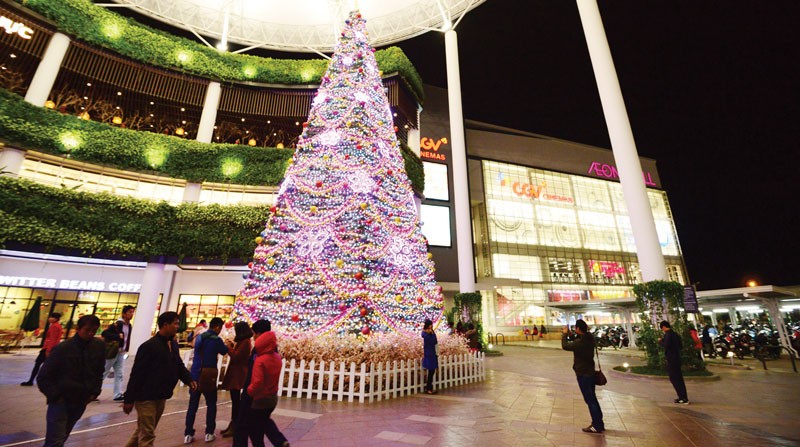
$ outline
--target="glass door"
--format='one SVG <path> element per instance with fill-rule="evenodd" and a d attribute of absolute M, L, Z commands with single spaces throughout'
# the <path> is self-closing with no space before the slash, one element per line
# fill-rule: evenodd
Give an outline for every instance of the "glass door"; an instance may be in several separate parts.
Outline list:
<path fill-rule="evenodd" d="M 69 338 L 73 336 L 77 329 L 77 321 L 81 316 L 94 314 L 96 303 L 55 301 L 53 307 L 52 312 L 60 312 L 62 315 L 60 322 L 64 330 L 64 338 Z"/>

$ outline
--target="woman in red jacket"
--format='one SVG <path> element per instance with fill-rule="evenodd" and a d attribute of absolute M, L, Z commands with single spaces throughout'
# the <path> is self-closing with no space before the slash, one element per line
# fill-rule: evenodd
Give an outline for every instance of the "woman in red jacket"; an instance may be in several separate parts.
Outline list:
<path fill-rule="evenodd" d="M 34 381 L 42 364 L 55 346 L 59 344 L 61 341 L 63 333 L 63 329 L 59 321 L 61 317 L 61 313 L 53 312 L 48 318 L 48 325 L 45 330 L 43 346 L 36 359 L 34 367 L 29 380 L 21 383 L 21 386 L 33 386 Z"/>
<path fill-rule="evenodd" d="M 256 359 L 253 365 L 251 382 L 247 389 L 247 393 L 252 399 L 251 409 L 248 420 L 249 436 L 253 447 L 263 447 L 265 434 L 274 447 L 288 447 L 289 443 L 270 416 L 277 406 L 279 382 L 281 376 L 282 360 L 280 355 L 277 351 L 277 340 L 274 332 L 269 331 L 259 335 L 255 342 Z"/>
<path fill-rule="evenodd" d="M 231 411 L 231 421 L 228 427 L 220 433 L 224 437 L 228 437 L 233 436 L 235 429 L 235 421 L 237 420 L 241 398 L 241 391 L 244 386 L 247 374 L 248 364 L 248 360 L 251 354 L 252 344 L 251 340 L 253 333 L 248 323 L 242 321 L 235 324 L 234 328 L 235 332 L 234 345 L 229 348 L 229 361 L 224 378 L 222 382 L 221 388 L 230 392 L 232 408 Z"/>

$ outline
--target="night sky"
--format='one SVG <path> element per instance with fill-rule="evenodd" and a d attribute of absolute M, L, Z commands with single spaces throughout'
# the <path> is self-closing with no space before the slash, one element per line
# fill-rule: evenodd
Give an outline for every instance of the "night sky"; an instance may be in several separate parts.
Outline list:
<path fill-rule="evenodd" d="M 687 1 L 599 0 L 599 5 L 640 156 L 656 158 L 664 187 L 668 194 L 690 278 L 702 290 L 743 286 L 749 278 L 761 284 L 800 285 L 800 237 L 800 177 L 800 1 Z M 458 26 L 464 117 L 604 148 L 611 148 L 576 4 L 568 0 L 490 0 L 468 14 Z M 443 34 L 430 33 L 400 44 L 427 83 L 446 88 Z"/>

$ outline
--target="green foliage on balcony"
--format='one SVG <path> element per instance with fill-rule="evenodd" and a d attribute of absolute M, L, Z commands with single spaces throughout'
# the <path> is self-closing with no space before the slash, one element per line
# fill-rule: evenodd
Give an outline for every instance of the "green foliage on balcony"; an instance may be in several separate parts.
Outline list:
<path fill-rule="evenodd" d="M 27 7 L 53 21 L 61 31 L 93 45 L 101 46 L 144 63 L 180 71 L 207 78 L 228 81 L 252 81 L 277 84 L 318 84 L 327 67 L 327 61 L 321 59 L 307 60 L 283 60 L 222 52 L 190 40 L 147 27 L 104 8 L 93 4 L 90 0 L 18 0 Z M 375 53 L 379 68 L 385 73 L 398 72 L 408 84 L 420 103 L 424 98 L 422 79 L 403 51 L 395 46 Z"/>
<path fill-rule="evenodd" d="M 272 186 L 278 185 L 283 178 L 287 164 L 293 153 L 291 149 L 264 148 L 241 145 L 206 143 L 165 135 L 119 128 L 107 124 L 88 121 L 29 104 L 16 94 L 0 89 L 0 140 L 21 149 L 29 149 L 56 155 L 67 156 L 74 160 L 104 165 L 123 170 L 150 173 L 196 182 L 209 182 Z M 402 151 L 410 181 L 416 191 L 424 190 L 424 174 L 421 160 L 403 145 Z"/>
<path fill-rule="evenodd" d="M 183 204 L 176 206 L 163 202 L 155 202 L 106 194 L 87 193 L 65 188 L 59 189 L 20 179 L 0 176 L 0 248 L 12 243 L 42 247 L 46 250 L 67 249 L 79 251 L 85 255 L 158 256 L 220 260 L 224 262 L 230 259 L 248 259 L 252 257 L 255 246 L 254 238 L 262 231 L 269 212 L 268 207 Z"/>

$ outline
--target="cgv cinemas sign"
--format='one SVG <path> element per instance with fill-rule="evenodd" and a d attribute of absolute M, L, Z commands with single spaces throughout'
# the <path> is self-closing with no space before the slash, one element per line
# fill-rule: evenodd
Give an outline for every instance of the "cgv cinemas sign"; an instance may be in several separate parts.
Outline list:
<path fill-rule="evenodd" d="M 420 141 L 420 158 L 442 161 L 447 161 L 446 155 L 439 152 L 443 145 L 448 145 L 448 139 L 444 137 L 437 140 L 427 137 L 423 137 Z"/>

